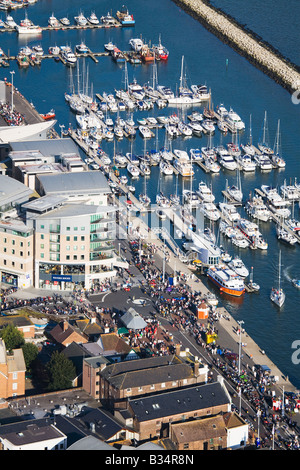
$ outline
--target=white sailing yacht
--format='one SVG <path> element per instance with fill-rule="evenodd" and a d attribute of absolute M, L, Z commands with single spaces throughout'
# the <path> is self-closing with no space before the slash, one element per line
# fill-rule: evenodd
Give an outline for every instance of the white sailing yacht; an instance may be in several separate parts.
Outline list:
<path fill-rule="evenodd" d="M 280 306 L 281 308 L 285 301 L 285 294 L 280 284 L 281 276 L 281 250 L 279 253 L 279 260 L 278 279 L 278 287 L 276 288 L 272 288 L 270 296 L 271 299 L 279 308 Z"/>
<path fill-rule="evenodd" d="M 277 130 L 276 135 L 274 146 L 274 150 L 273 153 L 271 157 L 272 162 L 279 168 L 285 168 L 286 164 L 285 160 L 283 159 L 281 155 L 281 151 L 280 146 L 281 148 L 280 141 L 281 137 L 280 136 L 280 120 L 278 120 Z"/>
<path fill-rule="evenodd" d="M 186 79 L 184 75 L 184 56 L 182 56 L 181 67 L 181 72 L 179 86 L 178 95 L 173 97 L 168 98 L 168 104 L 171 105 L 192 105 L 201 103 L 201 100 L 199 96 L 193 94 L 192 90 L 189 89 L 186 84 Z"/>

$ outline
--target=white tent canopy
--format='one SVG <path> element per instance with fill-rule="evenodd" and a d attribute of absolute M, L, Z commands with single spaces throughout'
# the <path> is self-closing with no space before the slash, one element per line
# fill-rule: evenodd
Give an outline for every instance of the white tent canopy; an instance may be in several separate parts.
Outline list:
<path fill-rule="evenodd" d="M 137 330 L 145 328 L 147 324 L 144 320 L 136 311 L 136 310 L 131 307 L 130 307 L 127 311 L 121 318 L 122 323 L 125 325 L 127 329 L 133 329 Z"/>

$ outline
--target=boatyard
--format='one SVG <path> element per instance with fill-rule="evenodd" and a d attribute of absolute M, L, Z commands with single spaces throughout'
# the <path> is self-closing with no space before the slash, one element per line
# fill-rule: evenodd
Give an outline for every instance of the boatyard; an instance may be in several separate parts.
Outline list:
<path fill-rule="evenodd" d="M 164 356 L 184 349 L 189 365 L 199 362 L 202 375 L 207 368 L 206 384 L 225 379 L 231 408 L 248 426 L 252 442 L 260 447 L 260 424 L 265 447 L 272 448 L 272 423 L 277 447 L 298 448 L 297 425 L 299 377 L 291 350 L 297 339 L 297 317 L 299 271 L 297 262 L 300 240 L 300 192 L 296 109 L 286 99 L 300 77 L 298 68 L 207 1 L 180 0 L 168 1 L 160 6 L 178 28 L 163 27 L 162 17 L 151 26 L 141 20 L 151 7 L 147 4 L 144 11 L 132 0 L 133 5 L 102 15 L 91 1 L 85 14 L 74 6 L 69 10 L 58 10 L 61 18 L 47 8 L 40 17 L 35 3 L 26 11 L 10 8 L 0 26 L 6 50 L 1 48 L 0 118 L 1 178 L 12 178 L 23 192 L 10 205 L 1 206 L 0 221 L 5 254 L 7 238 L 16 234 L 28 237 L 28 257 L 0 259 L 1 286 L 5 299 L 0 308 L 13 311 L 15 298 L 48 315 L 54 323 L 84 320 L 93 324 L 100 322 L 103 333 L 115 334 L 132 349 L 125 362 L 119 354 L 114 361 L 134 365 L 139 350 L 146 351 L 146 358 Z M 148 326 L 140 330 L 121 328 L 119 321 L 130 305 Z M 199 57 L 196 61 L 191 48 L 191 39 L 199 44 Z M 283 445 L 284 423 L 291 429 Z M 59 306 L 67 297 L 67 308 Z M 259 70 L 244 61 L 240 54 Z M 37 307 L 33 297 L 40 298 Z"/>

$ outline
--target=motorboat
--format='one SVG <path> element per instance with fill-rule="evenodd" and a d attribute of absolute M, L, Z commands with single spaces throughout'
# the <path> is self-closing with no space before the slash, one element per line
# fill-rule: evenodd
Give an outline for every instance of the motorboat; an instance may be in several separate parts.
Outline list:
<path fill-rule="evenodd" d="M 139 127 L 139 131 L 142 136 L 144 139 L 148 139 L 152 137 L 152 133 L 150 129 L 146 126 L 140 125 Z"/>
<path fill-rule="evenodd" d="M 82 41 L 81 43 L 76 45 L 75 48 L 76 46 L 76 51 L 80 53 L 86 53 L 90 50 L 89 49 L 86 44 Z"/>
<path fill-rule="evenodd" d="M 64 17 L 59 20 L 62 25 L 64 26 L 68 26 L 70 25 L 70 21 L 68 17 Z"/>
<path fill-rule="evenodd" d="M 122 175 L 120 178 L 120 183 L 126 185 L 128 181 L 128 179 L 126 175 Z"/>
<path fill-rule="evenodd" d="M 178 130 L 182 136 L 188 137 L 192 136 L 193 132 L 193 131 L 190 126 L 181 121 L 178 124 Z"/>
<path fill-rule="evenodd" d="M 191 90 L 196 97 L 201 99 L 201 101 L 209 101 L 211 96 L 211 94 L 208 89 L 206 85 L 201 84 L 197 85 L 198 84 L 192 84 L 191 86 Z"/>
<path fill-rule="evenodd" d="M 66 50 L 64 51 L 63 51 L 61 55 L 62 55 L 62 59 L 65 60 L 66 64 L 69 65 L 75 65 L 77 61 L 77 57 L 76 56 L 72 51 Z"/>
<path fill-rule="evenodd" d="M 240 215 L 233 204 L 225 203 L 219 203 L 219 208 L 223 216 L 231 222 L 237 222 L 241 217 Z"/>
<path fill-rule="evenodd" d="M 143 40 L 140 38 L 131 38 L 129 41 L 129 43 L 133 51 L 134 50 L 136 52 L 140 52 L 144 44 Z"/>
<path fill-rule="evenodd" d="M 146 163 L 145 162 L 141 162 L 140 165 L 140 170 L 143 175 L 144 173 L 144 176 L 150 176 L 151 172 L 150 166 Z"/>
<path fill-rule="evenodd" d="M 109 27 L 114 25 L 115 24 L 115 20 L 109 12 L 105 15 L 101 16 L 100 21 L 106 26 L 104 27 Z"/>
<path fill-rule="evenodd" d="M 129 163 L 127 166 L 127 170 L 130 174 L 132 178 L 133 177 L 135 178 L 140 176 L 140 171 L 138 167 L 134 164 L 133 163 Z"/>
<path fill-rule="evenodd" d="M 241 258 L 237 257 L 234 257 L 228 264 L 228 266 L 240 276 L 240 277 L 245 278 L 249 275 L 249 271 L 246 267 L 244 263 Z"/>
<path fill-rule="evenodd" d="M 17 24 L 14 19 L 11 15 L 7 15 L 7 16 L 4 22 L 7 27 L 10 28 L 14 28 L 18 25 Z"/>
<path fill-rule="evenodd" d="M 99 25 L 100 22 L 98 18 L 95 13 L 96 12 L 91 12 L 90 16 L 87 19 L 90 24 L 95 25 Z"/>
<path fill-rule="evenodd" d="M 116 46 L 115 45 L 113 42 L 109 41 L 108 43 L 104 44 L 104 47 L 106 51 L 112 53 Z"/>
<path fill-rule="evenodd" d="M 199 195 L 203 202 L 208 203 L 212 203 L 215 201 L 215 197 L 212 192 L 210 188 L 208 186 L 204 181 L 201 181 L 198 186 L 197 194 Z"/>
<path fill-rule="evenodd" d="M 203 157 L 202 156 L 201 150 L 197 148 L 196 149 L 192 148 L 194 149 L 190 149 L 191 160 L 194 162 L 198 161 L 202 161 Z"/>
<path fill-rule="evenodd" d="M 290 218 L 285 221 L 285 222 L 288 227 L 289 228 L 293 231 L 297 233 L 298 231 L 300 234 L 300 221 L 294 218 Z"/>
<path fill-rule="evenodd" d="M 227 153 L 222 152 L 219 156 L 219 162 L 222 167 L 226 169 L 231 171 L 235 171 L 237 168 L 237 164 L 233 157 L 228 153 L 226 152 Z"/>
<path fill-rule="evenodd" d="M 256 170 L 256 162 L 252 160 L 251 156 L 248 154 L 245 154 L 238 156 L 236 160 L 239 165 L 241 170 L 245 172 L 252 172 Z"/>
<path fill-rule="evenodd" d="M 191 207 L 198 207 L 200 204 L 200 200 L 198 194 L 193 191 L 187 190 L 183 190 L 182 192 L 184 203 L 190 206 Z"/>
<path fill-rule="evenodd" d="M 55 17 L 53 13 L 52 14 L 49 18 L 48 21 L 48 25 L 53 28 L 56 28 L 60 26 L 60 21 Z"/>
<path fill-rule="evenodd" d="M 300 279 L 292 279 L 291 281 L 294 287 L 299 288 L 300 288 Z"/>
<path fill-rule="evenodd" d="M 239 297 L 243 295 L 245 291 L 245 287 L 243 279 L 231 269 L 224 265 L 219 265 L 217 266 L 213 266 L 208 269 L 207 274 L 208 278 L 219 288 L 220 292 L 234 296 Z"/>
<path fill-rule="evenodd" d="M 201 126 L 203 130 L 206 134 L 213 134 L 215 131 L 215 126 L 212 121 L 211 121 L 207 119 L 201 121 Z"/>
<path fill-rule="evenodd" d="M 268 155 L 260 154 L 261 155 L 256 154 L 254 158 L 254 159 L 256 162 L 261 171 L 269 171 L 273 169 L 273 166 L 270 158 Z"/>
<path fill-rule="evenodd" d="M 262 197 L 260 196 L 254 196 L 252 199 L 247 201 L 245 207 L 246 212 L 252 217 L 255 219 L 262 220 L 260 221 L 266 222 L 272 220 L 272 214 L 271 212 L 264 203 Z"/>
<path fill-rule="evenodd" d="M 134 79 L 133 82 L 129 83 L 128 86 L 128 91 L 129 95 L 130 95 L 137 100 L 143 100 L 145 96 L 145 92 L 142 86 L 138 84 L 136 79 Z"/>
<path fill-rule="evenodd" d="M 278 224 L 276 228 L 276 232 L 278 240 L 279 240 L 286 243 L 290 245 L 295 245 L 297 242 L 298 241 L 296 237 L 285 228 L 282 225 Z"/>
<path fill-rule="evenodd" d="M 36 45 L 32 47 L 33 52 L 37 55 L 40 56 L 42 56 L 44 53 L 43 49 L 41 45 Z"/>
<path fill-rule="evenodd" d="M 230 131 L 234 133 L 234 132 L 241 131 L 245 129 L 245 124 L 237 113 L 231 109 L 230 109 L 228 113 L 225 115 L 224 120 L 226 125 Z"/>
<path fill-rule="evenodd" d="M 182 158 L 175 158 L 173 162 L 173 167 L 174 165 L 175 170 L 177 170 L 181 176 L 186 177 L 190 177 L 194 175 L 194 172 L 192 164 L 189 160 L 190 159 Z"/>
<path fill-rule="evenodd" d="M 280 188 L 282 196 L 287 200 L 292 202 L 299 199 L 299 192 L 295 185 L 288 185 L 286 184 L 286 180 L 284 180 L 284 183 Z"/>
<path fill-rule="evenodd" d="M 82 12 L 81 12 L 76 16 L 75 15 L 74 19 L 77 25 L 79 26 L 83 26 L 87 25 L 88 21 L 86 17 L 84 16 Z"/>
<path fill-rule="evenodd" d="M 167 176 L 172 175 L 173 175 L 174 171 L 172 165 L 171 165 L 166 161 L 164 161 L 162 160 L 159 165 L 160 169 L 160 172 Z"/>
<path fill-rule="evenodd" d="M 204 215 L 206 217 L 210 220 L 212 221 L 216 221 L 220 219 L 220 213 L 215 204 L 211 202 L 203 202 L 200 207 L 200 213 L 201 211 Z"/>
<path fill-rule="evenodd" d="M 286 218 L 290 217 L 291 213 L 287 206 L 288 202 L 288 201 L 284 200 L 274 187 L 266 185 L 262 185 L 261 187 L 262 191 L 266 196 L 268 204 L 269 209 L 274 213 L 279 216 Z"/>
<path fill-rule="evenodd" d="M 121 153 L 116 153 L 115 158 L 114 156 L 115 163 L 116 165 L 121 167 L 125 167 L 127 163 L 128 162 L 126 156 Z"/>
<path fill-rule="evenodd" d="M 213 173 L 219 173 L 220 171 L 220 166 L 214 159 L 205 157 L 204 160 L 204 164 L 208 171 L 212 172 Z"/>
<path fill-rule="evenodd" d="M 170 89 L 172 88 L 162 85 L 157 85 L 157 87 L 156 88 L 162 98 L 163 99 L 167 101 L 171 98 L 174 98 L 174 92 Z"/>
<path fill-rule="evenodd" d="M 49 54 L 50 54 L 54 56 L 58 56 L 60 53 L 60 47 L 58 46 L 50 46 L 48 50 Z"/>

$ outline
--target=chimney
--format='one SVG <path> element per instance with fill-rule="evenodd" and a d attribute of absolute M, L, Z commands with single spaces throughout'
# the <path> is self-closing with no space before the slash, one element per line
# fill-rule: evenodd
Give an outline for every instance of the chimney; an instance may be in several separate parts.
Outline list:
<path fill-rule="evenodd" d="M 199 374 L 199 362 L 194 362 L 194 375 L 197 377 Z"/>
<path fill-rule="evenodd" d="M 176 356 L 180 356 L 181 346 L 178 342 L 175 347 L 175 352 Z"/>
<path fill-rule="evenodd" d="M 64 332 L 69 328 L 69 325 L 67 321 L 63 321 L 63 325 L 62 328 Z"/>

